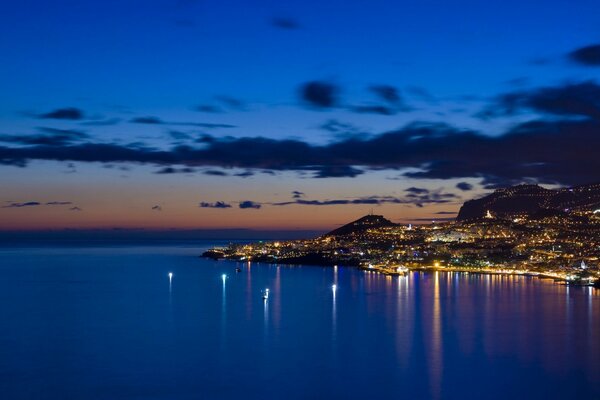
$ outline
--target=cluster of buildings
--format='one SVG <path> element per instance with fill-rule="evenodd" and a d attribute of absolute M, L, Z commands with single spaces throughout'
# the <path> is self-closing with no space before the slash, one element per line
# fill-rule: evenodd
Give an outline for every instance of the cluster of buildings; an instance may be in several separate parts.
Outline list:
<path fill-rule="evenodd" d="M 600 283 L 600 212 L 586 211 L 537 213 L 534 217 L 526 214 L 505 218 L 495 217 L 490 211 L 482 218 L 470 220 L 416 226 L 395 224 L 381 216 L 373 215 L 366 216 L 330 233 L 314 239 L 246 244 L 233 244 L 224 248 L 213 249 L 204 255 L 211 257 L 248 261 L 289 264 L 349 265 L 388 274 L 403 274 L 410 270 L 428 269 L 471 272 L 538 275 L 566 281 L 573 284 L 590 285 Z"/>

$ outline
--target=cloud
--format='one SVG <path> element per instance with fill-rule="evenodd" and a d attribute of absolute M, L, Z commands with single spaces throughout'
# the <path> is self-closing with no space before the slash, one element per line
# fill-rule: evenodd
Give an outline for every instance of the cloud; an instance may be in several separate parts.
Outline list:
<path fill-rule="evenodd" d="M 222 113 L 223 109 L 217 106 L 208 104 L 202 104 L 194 108 L 197 111 L 207 113 Z"/>
<path fill-rule="evenodd" d="M 222 209 L 229 208 L 233 207 L 229 204 L 222 201 L 218 201 L 214 203 L 205 202 L 201 202 L 199 205 L 200 208 L 215 208 Z"/>
<path fill-rule="evenodd" d="M 133 123 L 144 124 L 165 124 L 167 123 L 157 117 L 151 116 L 146 116 L 142 117 L 138 117 L 132 118 L 129 122 Z"/>
<path fill-rule="evenodd" d="M 31 207 L 40 206 L 41 204 L 40 202 L 34 201 L 30 201 L 28 202 L 9 202 L 9 204 L 1 207 L 4 208 L 14 208 Z"/>
<path fill-rule="evenodd" d="M 271 205 L 276 206 L 301 205 L 314 206 L 352 205 L 372 205 L 393 204 L 414 205 L 418 207 L 422 207 L 426 204 L 441 204 L 451 202 L 456 196 L 451 193 L 443 193 L 440 188 L 429 193 L 420 195 L 408 195 L 404 197 L 384 196 L 369 196 L 356 198 L 344 199 L 311 200 L 300 198 L 296 198 L 292 201 L 270 203 Z"/>
<path fill-rule="evenodd" d="M 600 66 L 600 44 L 594 44 L 577 49 L 569 53 L 568 56 L 571 60 L 581 65 L 588 66 Z"/>
<path fill-rule="evenodd" d="M 340 90 L 338 86 L 332 83 L 323 81 L 311 81 L 301 85 L 299 92 L 302 100 L 311 107 L 324 109 L 334 107 L 338 104 L 338 95 Z"/>
<path fill-rule="evenodd" d="M 154 205 L 156 206 L 153 206 L 152 205 L 151 210 L 160 212 L 161 210 L 162 212 L 162 206 L 158 205 Z"/>
<path fill-rule="evenodd" d="M 255 174 L 251 171 L 244 171 L 239 173 L 233 174 L 233 176 L 245 178 L 253 176 Z"/>
<path fill-rule="evenodd" d="M 185 132 L 170 130 L 168 133 L 170 137 L 176 140 L 188 140 L 192 139 L 192 135 L 189 134 Z"/>
<path fill-rule="evenodd" d="M 374 114 L 385 115 L 389 116 L 390 115 L 394 115 L 397 113 L 397 109 L 390 107 L 382 105 L 362 105 L 358 106 L 350 106 L 349 109 L 351 111 L 362 114 Z"/>
<path fill-rule="evenodd" d="M 367 114 L 375 114 L 388 116 L 397 114 L 398 112 L 411 111 L 412 109 L 405 104 L 398 89 L 390 85 L 373 85 L 368 88 L 370 92 L 374 94 L 383 104 L 376 104 L 356 105 L 348 106 L 348 110 L 356 113 Z"/>
<path fill-rule="evenodd" d="M 452 215 L 459 214 L 455 211 L 442 211 L 434 213 L 436 215 Z"/>
<path fill-rule="evenodd" d="M 69 211 L 73 211 L 78 212 L 83 210 L 80 207 L 76 206 L 74 207 L 69 208 Z"/>
<path fill-rule="evenodd" d="M 352 132 L 352 133 L 356 131 L 356 127 L 354 125 L 336 120 L 337 119 L 329 119 L 324 123 L 319 126 L 319 128 L 328 132 L 334 133 L 347 132 Z"/>
<path fill-rule="evenodd" d="M 226 111 L 246 111 L 246 104 L 243 100 L 230 96 L 223 95 L 219 95 L 214 97 L 214 101 L 219 104 L 202 104 L 194 108 L 197 111 L 207 113 L 222 113 Z"/>
<path fill-rule="evenodd" d="M 402 102 L 402 98 L 398 89 L 390 85 L 374 85 L 370 87 L 369 86 L 369 90 L 379 97 L 382 100 L 388 103 L 393 104 L 398 104 Z"/>
<path fill-rule="evenodd" d="M 305 193 L 298 191 L 292 191 L 292 198 L 296 199 L 304 197 Z"/>
<path fill-rule="evenodd" d="M 456 184 L 456 188 L 457 188 L 462 191 L 469 191 L 473 189 L 473 185 L 467 182 L 460 182 Z"/>
<path fill-rule="evenodd" d="M 270 19 L 271 25 L 277 28 L 283 29 L 286 30 L 295 30 L 300 28 L 300 26 L 298 22 L 291 18 L 278 17 Z"/>
<path fill-rule="evenodd" d="M 73 203 L 69 201 L 51 201 L 47 202 L 33 201 L 26 202 L 9 202 L 1 208 L 20 208 L 27 207 L 48 206 L 59 206 L 72 205 Z"/>
<path fill-rule="evenodd" d="M 425 194 L 429 193 L 429 189 L 424 188 L 410 187 L 406 189 L 405 190 L 405 191 L 410 193 L 417 194 Z"/>
<path fill-rule="evenodd" d="M 343 178 L 348 177 L 352 178 L 364 173 L 364 171 L 360 169 L 351 166 L 345 165 L 328 165 L 317 168 L 315 173 L 312 177 L 319 178 Z"/>
<path fill-rule="evenodd" d="M 82 110 L 72 107 L 62 108 L 51 111 L 46 113 L 40 114 L 37 117 L 41 119 L 49 119 L 72 120 L 80 120 L 84 118 L 84 114 Z"/>
<path fill-rule="evenodd" d="M 362 138 L 352 137 L 318 145 L 295 139 L 276 139 L 260 137 L 208 137 L 200 147 L 179 144 L 169 149 L 127 145 L 88 142 L 61 146 L 40 145 L 23 147 L 0 146 L 0 164 L 24 166 L 31 160 L 48 160 L 74 162 L 130 163 L 148 164 L 162 167 L 166 173 L 173 173 L 171 169 L 204 167 L 219 168 L 237 168 L 268 173 L 283 171 L 312 172 L 314 177 L 356 177 L 368 169 L 384 169 L 399 170 L 401 176 L 423 179 L 480 179 L 484 185 L 507 185 L 527 181 L 573 185 L 600 181 L 600 159 L 595 152 L 600 146 L 600 121 L 589 118 L 536 120 L 518 124 L 499 135 L 489 136 L 474 130 L 461 129 L 445 124 L 412 123 L 400 129 Z"/>
<path fill-rule="evenodd" d="M 168 174 L 187 173 L 193 173 L 196 171 L 192 168 L 187 167 L 181 168 L 169 167 L 165 167 L 155 172 L 157 174 Z"/>
<path fill-rule="evenodd" d="M 580 116 L 600 119 L 600 86 L 593 81 L 585 81 L 578 83 L 572 83 L 556 86 L 538 88 L 526 91 L 518 91 L 504 94 L 498 97 L 493 104 L 482 111 L 479 116 L 486 118 L 507 115 L 513 115 L 525 111 L 531 111 L 561 116 Z"/>
<path fill-rule="evenodd" d="M 142 124 L 155 125 L 171 125 L 188 126 L 192 126 L 206 128 L 232 128 L 236 127 L 235 125 L 218 123 L 187 122 L 175 122 L 165 121 L 157 117 L 153 116 L 143 116 L 141 117 L 135 117 L 129 120 L 130 123 Z"/>
<path fill-rule="evenodd" d="M 259 209 L 263 206 L 259 203 L 257 203 L 253 201 L 245 200 L 247 201 L 243 201 L 239 202 L 239 208 L 242 209 Z"/>
<path fill-rule="evenodd" d="M 220 95 L 215 97 L 216 101 L 220 102 L 223 106 L 229 109 L 234 110 L 241 111 L 245 110 L 246 106 L 246 103 L 242 100 L 231 96 L 221 95 Z"/>
<path fill-rule="evenodd" d="M 220 170 L 207 170 L 202 172 L 204 173 L 202 174 L 213 176 L 227 176 L 229 175 L 225 172 Z"/>
<path fill-rule="evenodd" d="M 121 122 L 121 118 L 107 118 L 105 119 L 91 120 L 79 123 L 81 124 L 79 125 L 92 126 L 109 126 L 116 125 Z"/>
<path fill-rule="evenodd" d="M 37 145 L 60 146 L 71 144 L 89 137 L 84 132 L 66 129 L 60 129 L 45 127 L 40 127 L 36 129 L 42 133 L 38 134 L 18 135 L 0 135 L 0 142 L 10 143 L 22 145 Z"/>

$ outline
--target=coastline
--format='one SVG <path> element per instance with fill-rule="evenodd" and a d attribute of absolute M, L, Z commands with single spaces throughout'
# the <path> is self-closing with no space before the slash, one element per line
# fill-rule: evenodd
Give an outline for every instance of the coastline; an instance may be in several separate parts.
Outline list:
<path fill-rule="evenodd" d="M 600 281 L 591 282 L 587 283 L 580 280 L 569 279 L 565 276 L 546 272 L 493 269 L 484 269 L 476 267 L 454 267 L 432 266 L 405 267 L 401 270 L 393 268 L 379 266 L 341 263 L 319 263 L 279 262 L 275 263 L 259 260 L 250 260 L 238 258 L 222 257 L 219 258 L 205 255 L 210 250 L 198 257 L 202 258 L 208 258 L 218 261 L 225 261 L 235 263 L 249 263 L 259 265 L 261 264 L 292 267 L 302 266 L 327 267 L 334 268 L 339 266 L 349 268 L 355 268 L 367 272 L 375 273 L 390 276 L 405 276 L 410 272 L 454 272 L 470 274 L 485 275 L 520 276 L 534 277 L 540 279 L 548 279 L 566 285 L 572 286 L 600 288 Z"/>

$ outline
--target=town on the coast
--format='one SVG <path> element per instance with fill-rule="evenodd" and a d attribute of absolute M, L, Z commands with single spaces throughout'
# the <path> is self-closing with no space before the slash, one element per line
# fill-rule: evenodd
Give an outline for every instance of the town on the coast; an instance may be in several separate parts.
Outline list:
<path fill-rule="evenodd" d="M 336 266 L 353 266 L 374 272 L 392 275 L 403 275 L 412 270 L 435 270 L 486 273 L 531 275 L 553 279 L 575 285 L 600 285 L 600 185 L 588 185 L 551 191 L 536 185 L 521 185 L 497 191 L 483 198 L 466 202 L 460 210 L 455 220 L 418 225 L 394 223 L 380 215 L 370 214 L 321 236 L 312 239 L 234 244 L 209 250 L 202 256 L 246 262 Z"/>

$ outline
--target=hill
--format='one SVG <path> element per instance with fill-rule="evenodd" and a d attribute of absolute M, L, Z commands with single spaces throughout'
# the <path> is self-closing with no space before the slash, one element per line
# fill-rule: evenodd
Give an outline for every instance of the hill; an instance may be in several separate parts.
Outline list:
<path fill-rule="evenodd" d="M 600 208 L 600 184 L 591 184 L 571 188 L 555 189 L 546 189 L 537 185 L 520 185 L 504 189 L 500 189 L 489 195 L 482 198 L 465 202 L 461 208 L 457 217 L 458 221 L 473 219 L 484 218 L 489 211 L 491 215 L 502 218 L 522 214 L 531 215 L 548 211 L 561 212 L 579 210 L 594 210 Z"/>
<path fill-rule="evenodd" d="M 343 226 L 328 233 L 323 236 L 344 236 L 362 232 L 370 228 L 389 227 L 398 226 L 384 217 L 380 215 L 367 215 L 357 220 Z"/>

